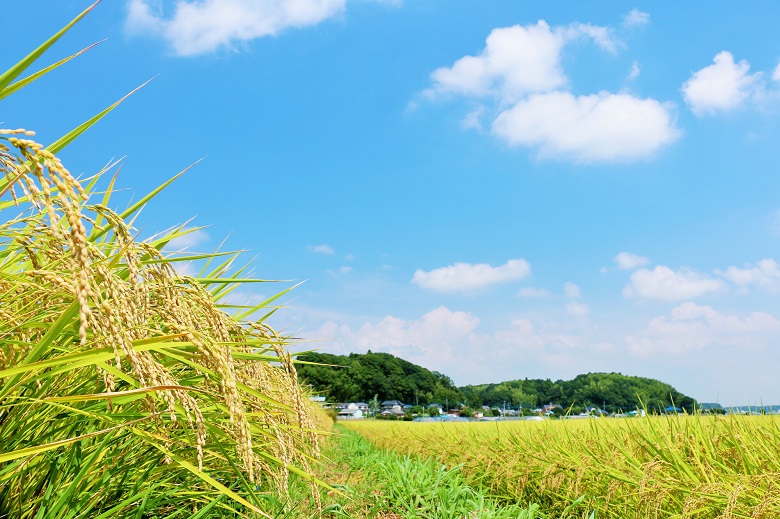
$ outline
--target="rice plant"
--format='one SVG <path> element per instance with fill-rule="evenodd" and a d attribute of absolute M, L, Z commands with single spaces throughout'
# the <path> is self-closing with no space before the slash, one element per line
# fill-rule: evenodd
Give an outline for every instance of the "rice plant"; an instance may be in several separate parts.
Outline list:
<path fill-rule="evenodd" d="M 598 419 L 570 421 L 467 423 L 406 423 L 350 422 L 344 426 L 359 432 L 380 448 L 390 448 L 404 454 L 431 456 L 446 464 L 462 464 L 462 471 L 469 481 L 511 501 L 538 503 L 546 513 L 559 514 L 580 498 L 583 518 L 597 509 L 599 517 L 621 518 L 780 518 L 780 425 L 774 417 L 716 416 L 666 416 L 629 419 Z"/>
<path fill-rule="evenodd" d="M 318 457 L 318 423 L 299 384 L 286 341 L 260 320 L 244 320 L 273 301 L 227 313 L 218 302 L 238 284 L 261 281 L 241 278 L 231 268 L 236 255 L 222 253 L 174 255 L 165 252 L 166 244 L 189 231 L 179 226 L 147 240 L 139 240 L 130 220 L 160 189 L 124 210 L 110 209 L 116 176 L 106 182 L 106 170 L 84 182 L 76 179 L 55 154 L 117 105 L 113 105 L 47 147 L 35 141 L 33 131 L 0 129 L 0 517 L 16 518 L 125 517 L 269 517 L 288 506 L 290 476 L 309 480 L 315 506 L 319 503 L 317 483 L 310 475 L 310 464 Z M 16 79 L 94 5 L 0 77 L 0 100 L 68 60 L 62 61 L 20 80 Z M 181 275 L 174 266 L 181 261 L 200 261 L 206 266 L 198 276 Z"/>

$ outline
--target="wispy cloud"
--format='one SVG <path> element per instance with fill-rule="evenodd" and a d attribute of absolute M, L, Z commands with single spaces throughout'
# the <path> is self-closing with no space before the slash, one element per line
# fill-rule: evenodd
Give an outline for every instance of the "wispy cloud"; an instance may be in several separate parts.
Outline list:
<path fill-rule="evenodd" d="M 319 254 L 328 255 L 332 255 L 336 253 L 333 247 L 327 244 L 322 244 L 320 245 L 311 245 L 307 246 L 307 249 L 312 252 Z"/>
<path fill-rule="evenodd" d="M 631 298 L 642 298 L 672 301 L 676 301 L 694 298 L 724 289 L 726 284 L 721 280 L 707 276 L 690 269 L 683 269 L 675 271 L 665 266 L 656 266 L 653 270 L 645 269 L 639 269 L 632 273 L 629 284 L 624 290 L 624 296 Z"/>
<path fill-rule="evenodd" d="M 571 301 L 565 305 L 565 309 L 568 314 L 577 317 L 586 317 L 589 313 L 589 308 L 587 304 L 577 301 Z"/>
<path fill-rule="evenodd" d="M 459 263 L 429 271 L 417 270 L 413 276 L 412 283 L 427 289 L 443 292 L 468 291 L 488 286 L 522 279 L 530 274 L 530 265 L 524 259 L 512 259 L 503 265 L 495 267 L 484 263 L 479 264 Z"/>
<path fill-rule="evenodd" d="M 754 286 L 769 292 L 776 292 L 780 291 L 780 268 L 775 260 L 771 259 L 763 259 L 755 265 L 748 264 L 743 268 L 732 266 L 728 267 L 725 271 L 718 272 L 724 277 L 741 289 L 745 291 Z"/>
<path fill-rule="evenodd" d="M 632 269 L 646 265 L 649 263 L 649 258 L 626 252 L 621 252 L 615 256 L 614 260 L 616 263 L 618 268 L 623 270 Z"/>
<path fill-rule="evenodd" d="M 650 22 L 650 16 L 649 14 L 638 9 L 632 9 L 629 13 L 625 15 L 623 22 L 624 27 L 636 27 L 648 25 Z"/>
<path fill-rule="evenodd" d="M 572 298 L 577 299 L 581 297 L 581 290 L 579 286 L 575 284 L 567 281 L 564 285 L 564 295 L 568 298 Z"/>
<path fill-rule="evenodd" d="M 638 355 L 651 355 L 666 354 L 679 355 L 713 346 L 746 347 L 777 340 L 780 323 L 774 316 L 761 312 L 753 312 L 743 317 L 723 314 L 710 307 L 688 302 L 672 309 L 669 315 L 655 318 L 636 336 L 628 336 L 626 340 L 631 350 Z"/>
<path fill-rule="evenodd" d="M 203 243 L 207 242 L 210 238 L 206 231 L 202 229 L 198 229 L 176 238 L 170 241 L 166 246 L 166 250 L 176 251 L 189 249 Z"/>
<path fill-rule="evenodd" d="M 548 298 L 554 296 L 549 290 L 537 288 L 522 288 L 517 292 L 516 296 L 520 298 Z"/>

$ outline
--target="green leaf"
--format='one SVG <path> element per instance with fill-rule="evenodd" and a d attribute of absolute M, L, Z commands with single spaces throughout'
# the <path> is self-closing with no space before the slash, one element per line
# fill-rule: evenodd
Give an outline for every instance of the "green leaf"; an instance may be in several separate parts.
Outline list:
<path fill-rule="evenodd" d="M 120 104 L 130 96 L 148 84 L 152 79 L 145 82 L 99 113 L 58 139 L 45 148 L 52 153 L 56 154 L 91 127 Z"/>
<path fill-rule="evenodd" d="M 0 100 L 12 94 L 48 73 L 74 58 L 93 48 L 107 40 L 102 40 L 87 47 L 76 53 L 42 69 L 35 73 L 1 90 L 0 91 Z"/>
<path fill-rule="evenodd" d="M 31 53 L 0 76 L 0 92 L 5 91 L 8 85 L 33 63 L 61 37 L 97 5 L 101 1 L 98 0 L 86 9 L 64 27 Z M 7 19 L 4 23 L 10 23 Z"/>

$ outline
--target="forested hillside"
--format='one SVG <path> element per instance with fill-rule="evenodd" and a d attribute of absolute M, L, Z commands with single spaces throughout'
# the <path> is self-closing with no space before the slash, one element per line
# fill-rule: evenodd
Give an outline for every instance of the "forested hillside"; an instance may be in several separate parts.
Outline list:
<path fill-rule="evenodd" d="M 377 396 L 379 400 L 395 399 L 412 404 L 447 403 L 454 408 L 464 404 L 475 408 L 482 406 L 531 409 L 550 403 L 578 412 L 588 406 L 598 407 L 610 412 L 633 410 L 643 406 L 651 410 L 665 409 L 673 404 L 690 412 L 696 404 L 695 400 L 679 392 L 670 385 L 657 380 L 614 373 L 591 373 L 577 376 L 572 380 L 528 379 L 456 388 L 448 376 L 419 366 L 386 353 L 369 353 L 344 356 L 321 353 L 310 353 L 299 356 L 298 373 L 301 380 L 334 402 L 362 401 L 367 402 Z"/>
<path fill-rule="evenodd" d="M 551 403 L 574 407 L 578 411 L 585 406 L 599 407 L 611 412 L 622 410 L 629 411 L 643 406 L 651 410 L 663 409 L 673 404 L 690 412 L 696 404 L 695 400 L 679 392 L 669 384 L 653 379 L 624 375 L 617 373 L 591 373 L 580 375 L 569 381 L 560 380 L 553 382 L 549 380 L 529 379 L 508 381 L 499 383 L 460 387 L 471 406 L 483 405 L 515 407 L 520 406 L 527 408 Z"/>
<path fill-rule="evenodd" d="M 299 356 L 298 361 L 317 363 L 326 365 L 297 364 L 297 370 L 301 381 L 312 386 L 314 390 L 325 395 L 330 402 L 367 402 L 376 396 L 380 401 L 394 399 L 411 404 L 446 403 L 457 403 L 465 401 L 463 394 L 456 388 L 449 377 L 437 372 L 433 372 L 414 364 L 386 353 L 374 353 L 370 351 L 365 354 L 353 354 L 343 356 L 321 353 L 310 353 Z"/>

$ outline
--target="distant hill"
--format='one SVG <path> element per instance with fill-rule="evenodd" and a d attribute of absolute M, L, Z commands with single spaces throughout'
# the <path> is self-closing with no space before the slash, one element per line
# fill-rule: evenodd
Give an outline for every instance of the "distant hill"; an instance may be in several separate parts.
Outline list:
<path fill-rule="evenodd" d="M 330 402 L 367 402 L 377 396 L 379 400 L 397 400 L 411 404 L 448 403 L 452 408 L 464 404 L 474 407 L 483 406 L 532 409 L 551 402 L 578 412 L 587 406 L 598 407 L 610 412 L 622 410 L 630 411 L 643 406 L 651 410 L 664 409 L 673 405 L 691 412 L 696 404 L 694 399 L 679 392 L 670 385 L 657 380 L 614 373 L 591 373 L 577 376 L 572 380 L 526 379 L 456 388 L 448 376 L 422 367 L 387 353 L 352 354 L 343 356 L 322 353 L 310 353 L 299 356 L 297 368 L 300 380 L 327 397 Z"/>
<path fill-rule="evenodd" d="M 322 353 L 310 353 L 298 356 L 298 361 L 329 365 L 318 365 L 300 364 L 296 366 L 300 380 L 309 385 L 317 392 L 325 395 L 330 402 L 367 402 L 376 396 L 380 400 L 399 400 L 405 403 L 416 404 L 464 402 L 463 395 L 446 375 L 427 369 L 386 353 L 374 353 L 370 351 L 365 354 L 351 354 L 347 356 L 341 356 Z"/>
<path fill-rule="evenodd" d="M 480 405 L 516 407 L 521 406 L 528 408 L 550 403 L 571 406 L 578 410 L 585 406 L 598 407 L 610 412 L 622 410 L 627 412 L 641 406 L 651 410 L 664 409 L 673 405 L 691 412 L 696 404 L 694 399 L 679 392 L 670 385 L 653 379 L 623 375 L 619 373 L 587 373 L 568 381 L 560 380 L 556 381 L 536 379 L 515 380 L 493 384 L 470 386 L 460 388 L 471 405 Z"/>

